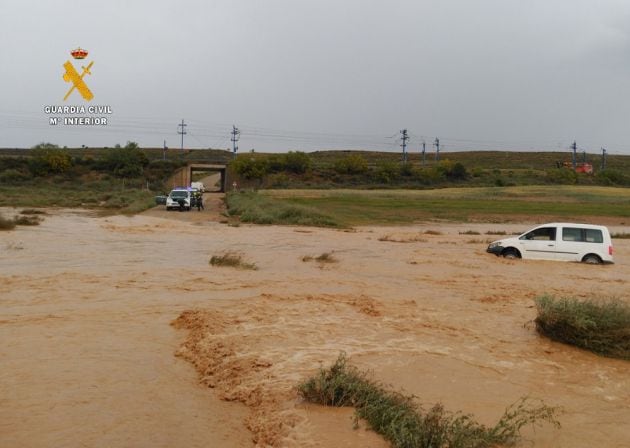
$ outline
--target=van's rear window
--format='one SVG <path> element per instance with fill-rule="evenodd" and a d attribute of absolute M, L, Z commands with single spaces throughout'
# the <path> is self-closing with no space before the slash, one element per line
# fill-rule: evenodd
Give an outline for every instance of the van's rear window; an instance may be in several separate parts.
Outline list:
<path fill-rule="evenodd" d="M 563 228 L 562 235 L 563 241 L 589 242 L 592 243 L 603 243 L 603 235 L 601 230 L 595 229 L 573 228 Z"/>

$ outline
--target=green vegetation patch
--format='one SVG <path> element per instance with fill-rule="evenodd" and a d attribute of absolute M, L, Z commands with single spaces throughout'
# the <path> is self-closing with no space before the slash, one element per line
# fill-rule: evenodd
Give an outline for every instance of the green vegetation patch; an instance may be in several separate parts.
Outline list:
<path fill-rule="evenodd" d="M 252 192 L 247 192 L 237 193 L 230 193 L 226 196 L 227 206 L 229 215 L 238 215 L 241 221 L 258 224 L 300 225 L 308 226 L 329 227 L 342 227 L 341 223 L 330 215 L 321 212 L 314 208 L 306 206 L 291 204 Z"/>
<path fill-rule="evenodd" d="M 104 179 L 102 180 L 70 181 L 62 180 L 55 182 L 51 180 L 42 180 L 38 183 L 34 182 L 15 187 L 0 184 L 0 206 L 10 206 L 16 203 L 28 207 L 72 207 L 99 208 L 107 212 L 137 213 L 152 207 L 155 205 L 153 193 L 128 181 L 113 179 Z M 29 212 L 24 214 L 42 214 Z"/>
<path fill-rule="evenodd" d="M 520 439 L 520 429 L 527 425 L 538 425 L 547 422 L 557 427 L 561 426 L 556 418 L 559 409 L 524 397 L 508 408 L 494 427 L 487 427 L 477 422 L 472 415 L 448 412 L 440 403 L 425 411 L 413 398 L 400 393 L 387 390 L 381 385 L 369 379 L 367 374 L 348 364 L 345 355 L 341 354 L 334 364 L 328 369 L 322 369 L 313 377 L 298 386 L 299 393 L 307 401 L 329 406 L 351 406 L 356 408 L 357 417 L 365 419 L 374 431 L 380 434 L 396 448 L 482 448 L 500 445 L 513 445 Z"/>
<path fill-rule="evenodd" d="M 526 187 L 492 188 L 450 188 L 430 190 L 265 190 L 261 195 L 289 204 L 311 208 L 334 218 L 344 225 L 402 224 L 426 221 L 432 219 L 444 219 L 454 221 L 476 221 L 481 217 L 510 221 L 527 216 L 546 217 L 550 220 L 584 220 L 586 216 L 630 217 L 630 189 L 605 187 L 567 186 L 532 186 Z"/>
<path fill-rule="evenodd" d="M 604 356 L 612 357 L 630 360 L 630 305 L 617 299 L 597 300 L 587 300 L 583 301 L 573 298 L 557 298 L 548 295 L 544 295 L 535 299 L 537 309 L 536 328 L 538 332 L 554 340 L 573 345 Z"/>

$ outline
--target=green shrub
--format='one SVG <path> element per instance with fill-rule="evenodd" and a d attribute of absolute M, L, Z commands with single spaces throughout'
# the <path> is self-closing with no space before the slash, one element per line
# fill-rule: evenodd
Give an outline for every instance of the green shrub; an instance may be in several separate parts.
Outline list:
<path fill-rule="evenodd" d="M 0 173 L 0 183 L 4 183 L 9 184 L 22 182 L 30 179 L 30 175 L 20 170 L 14 169 L 8 169 Z"/>
<path fill-rule="evenodd" d="M 396 448 L 489 448 L 500 444 L 507 445 L 516 443 L 520 437 L 520 429 L 527 425 L 538 425 L 546 421 L 559 427 L 556 417 L 558 409 L 524 398 L 509 407 L 495 426 L 490 428 L 478 423 L 472 415 L 447 412 L 441 404 L 437 404 L 426 411 L 410 397 L 398 392 L 387 391 L 382 385 L 369 379 L 366 373 L 348 365 L 343 352 L 329 369 L 320 369 L 316 375 L 298 386 L 299 395 L 308 401 L 329 406 L 355 406 L 357 416 L 366 420 L 372 429 L 383 436 Z"/>
<path fill-rule="evenodd" d="M 290 151 L 284 155 L 284 160 L 285 170 L 297 174 L 301 174 L 306 173 L 310 169 L 312 165 L 312 161 L 310 157 L 305 153 L 297 151 L 296 152 Z"/>
<path fill-rule="evenodd" d="M 399 171 L 400 175 L 404 177 L 410 177 L 414 175 L 414 171 L 413 166 L 411 163 L 407 162 L 403 162 L 400 166 Z"/>
<path fill-rule="evenodd" d="M 476 178 L 482 177 L 484 175 L 484 171 L 483 169 L 479 167 L 475 167 L 472 171 L 472 176 Z"/>
<path fill-rule="evenodd" d="M 557 184 L 577 184 L 578 180 L 578 175 L 573 170 L 565 168 L 560 168 L 556 169 L 547 171 L 546 179 L 548 183 Z"/>
<path fill-rule="evenodd" d="M 574 298 L 557 298 L 546 295 L 535 299 L 537 314 L 535 321 L 537 331 L 551 339 L 569 344 L 606 356 L 630 360 L 630 305 L 617 299 L 603 300 L 591 300 L 581 301 Z"/>
<path fill-rule="evenodd" d="M 446 178 L 452 180 L 463 180 L 467 178 L 468 174 L 466 169 L 462 163 L 458 162 L 455 163 L 447 159 L 442 161 L 441 161 L 436 165 L 435 169 L 439 172 Z"/>
<path fill-rule="evenodd" d="M 612 186 L 626 186 L 630 185 L 630 176 L 629 176 L 621 171 L 613 169 L 606 169 L 598 172 L 595 176 L 597 182 L 603 185 Z"/>
<path fill-rule="evenodd" d="M 246 179 L 253 180 L 261 180 L 268 173 L 268 162 L 266 159 L 259 157 L 250 157 L 243 155 L 233 160 L 230 164 L 231 169 L 240 176 Z"/>
<path fill-rule="evenodd" d="M 122 149 L 119 144 L 114 148 L 108 151 L 102 161 L 102 167 L 111 172 L 117 177 L 122 178 L 131 178 L 141 176 L 145 168 L 149 163 L 147 156 L 139 149 L 137 143 L 133 142 L 128 142 Z"/>
<path fill-rule="evenodd" d="M 382 183 L 388 184 L 393 182 L 399 178 L 400 173 L 400 169 L 397 163 L 393 162 L 389 162 L 385 161 L 387 162 L 382 162 L 377 166 L 375 174 L 378 181 Z"/>
<path fill-rule="evenodd" d="M 73 159 L 67 150 L 58 148 L 58 146 L 48 143 L 41 143 L 32 148 L 31 155 L 32 157 L 30 167 L 33 174 L 40 175 L 45 175 L 51 173 L 65 173 L 73 164 Z"/>
<path fill-rule="evenodd" d="M 334 169 L 337 173 L 342 174 L 348 174 L 353 175 L 366 173 L 368 170 L 368 165 L 367 161 L 363 156 L 356 154 L 351 154 L 335 162 Z"/>
<path fill-rule="evenodd" d="M 416 172 L 416 177 L 422 184 L 427 185 L 433 185 L 438 184 L 446 180 L 446 178 L 443 171 L 438 169 L 437 167 L 431 167 L 429 168 L 424 168 Z"/>

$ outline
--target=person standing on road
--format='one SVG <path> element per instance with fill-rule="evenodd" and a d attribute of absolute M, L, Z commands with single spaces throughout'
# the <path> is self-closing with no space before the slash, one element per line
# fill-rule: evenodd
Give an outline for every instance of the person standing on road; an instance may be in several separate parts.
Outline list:
<path fill-rule="evenodd" d="M 197 208 L 199 212 L 200 211 L 203 209 L 204 209 L 203 200 L 203 196 L 201 192 L 199 191 L 198 190 L 195 194 Z"/>

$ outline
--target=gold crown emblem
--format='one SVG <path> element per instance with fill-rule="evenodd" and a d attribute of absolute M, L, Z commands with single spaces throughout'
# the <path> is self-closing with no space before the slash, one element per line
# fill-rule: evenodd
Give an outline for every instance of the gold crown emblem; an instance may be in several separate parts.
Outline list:
<path fill-rule="evenodd" d="M 70 53 L 74 59 L 83 59 L 87 57 L 88 53 L 88 51 L 79 47 L 70 52 Z"/>

